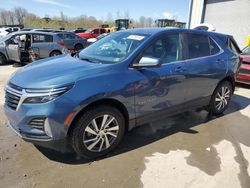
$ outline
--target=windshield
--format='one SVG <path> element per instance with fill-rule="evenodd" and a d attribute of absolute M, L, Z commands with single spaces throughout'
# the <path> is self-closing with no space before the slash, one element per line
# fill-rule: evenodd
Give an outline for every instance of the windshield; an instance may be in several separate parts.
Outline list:
<path fill-rule="evenodd" d="M 242 50 L 242 55 L 250 55 L 250 45 L 246 47 Z"/>
<path fill-rule="evenodd" d="M 94 30 L 92 29 L 88 29 L 83 33 L 89 33 Z"/>
<path fill-rule="evenodd" d="M 5 35 L 7 36 L 1 37 L 0 38 L 0 43 L 1 43 L 11 38 L 13 36 L 10 34 Z"/>
<path fill-rule="evenodd" d="M 138 46 L 142 44 L 142 42 L 149 36 L 140 34 L 139 35 L 130 33 L 131 32 L 116 32 L 118 33 L 113 33 L 96 42 L 80 52 L 79 57 L 81 59 L 90 59 L 103 63 L 116 63 L 120 62 L 124 60 L 132 53 L 136 50 Z"/>

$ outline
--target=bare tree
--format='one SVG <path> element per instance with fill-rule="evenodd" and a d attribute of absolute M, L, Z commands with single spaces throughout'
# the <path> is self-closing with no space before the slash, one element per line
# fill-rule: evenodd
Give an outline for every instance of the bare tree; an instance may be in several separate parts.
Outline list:
<path fill-rule="evenodd" d="M 139 27 L 145 27 L 146 23 L 146 17 L 144 16 L 140 16 L 139 21 Z"/>
<path fill-rule="evenodd" d="M 3 9 L 1 9 L 0 12 L 0 16 L 1 24 L 5 25 L 8 24 L 8 20 L 9 14 L 8 16 L 8 11 L 7 11 Z"/>
<path fill-rule="evenodd" d="M 149 18 L 146 18 L 146 27 L 153 27 L 154 23 L 154 21 L 151 17 L 147 17 Z"/>
<path fill-rule="evenodd" d="M 129 19 L 130 19 L 130 15 L 129 10 L 126 10 L 124 13 L 124 18 Z"/>
<path fill-rule="evenodd" d="M 109 22 L 113 22 L 114 21 L 112 13 L 108 12 L 106 17 L 106 21 Z"/>
<path fill-rule="evenodd" d="M 27 13 L 26 9 L 25 9 L 21 7 L 16 7 L 14 10 L 14 14 L 16 18 L 18 24 L 23 24 L 24 19 L 27 14 Z"/>

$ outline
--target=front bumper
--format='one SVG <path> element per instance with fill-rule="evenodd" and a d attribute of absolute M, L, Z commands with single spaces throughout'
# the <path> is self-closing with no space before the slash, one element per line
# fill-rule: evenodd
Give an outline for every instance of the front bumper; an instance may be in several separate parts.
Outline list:
<path fill-rule="evenodd" d="M 37 104 L 27 104 L 23 103 L 17 110 L 10 108 L 5 102 L 4 107 L 4 111 L 9 123 L 10 128 L 18 135 L 24 140 L 32 143 L 38 145 L 60 151 L 66 151 L 71 150 L 68 140 L 68 125 L 65 126 L 64 123 L 68 115 L 72 113 L 74 110 L 75 103 L 68 98 L 67 94 L 59 97 L 59 98 L 47 103 Z M 35 128 L 30 125 L 31 120 L 38 118 L 44 118 L 44 124 L 43 129 L 39 129 Z"/>

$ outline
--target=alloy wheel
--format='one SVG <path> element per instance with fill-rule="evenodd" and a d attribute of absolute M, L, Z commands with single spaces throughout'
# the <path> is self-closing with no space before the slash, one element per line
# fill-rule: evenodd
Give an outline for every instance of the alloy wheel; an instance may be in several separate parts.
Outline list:
<path fill-rule="evenodd" d="M 220 90 L 218 92 L 215 99 L 215 106 L 218 111 L 221 111 L 222 110 L 227 106 L 231 96 L 231 90 L 226 86 L 222 86 Z"/>
<path fill-rule="evenodd" d="M 113 115 L 104 114 L 93 119 L 92 120 L 86 127 L 84 131 L 83 140 L 83 142 L 85 146 L 89 151 L 94 152 L 101 152 L 109 148 L 115 141 L 118 136 L 119 130 L 119 125 L 115 117 L 111 116 Z"/>

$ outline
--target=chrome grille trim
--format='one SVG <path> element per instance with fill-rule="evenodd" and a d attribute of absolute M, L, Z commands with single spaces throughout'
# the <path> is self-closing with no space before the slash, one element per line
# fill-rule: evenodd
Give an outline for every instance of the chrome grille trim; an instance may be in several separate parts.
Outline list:
<path fill-rule="evenodd" d="M 17 109 L 19 105 L 22 94 L 20 91 L 10 87 L 11 86 L 6 86 L 5 91 L 6 92 L 5 95 L 5 101 L 6 105 L 10 107 L 11 109 L 16 110 L 17 110 Z"/>

